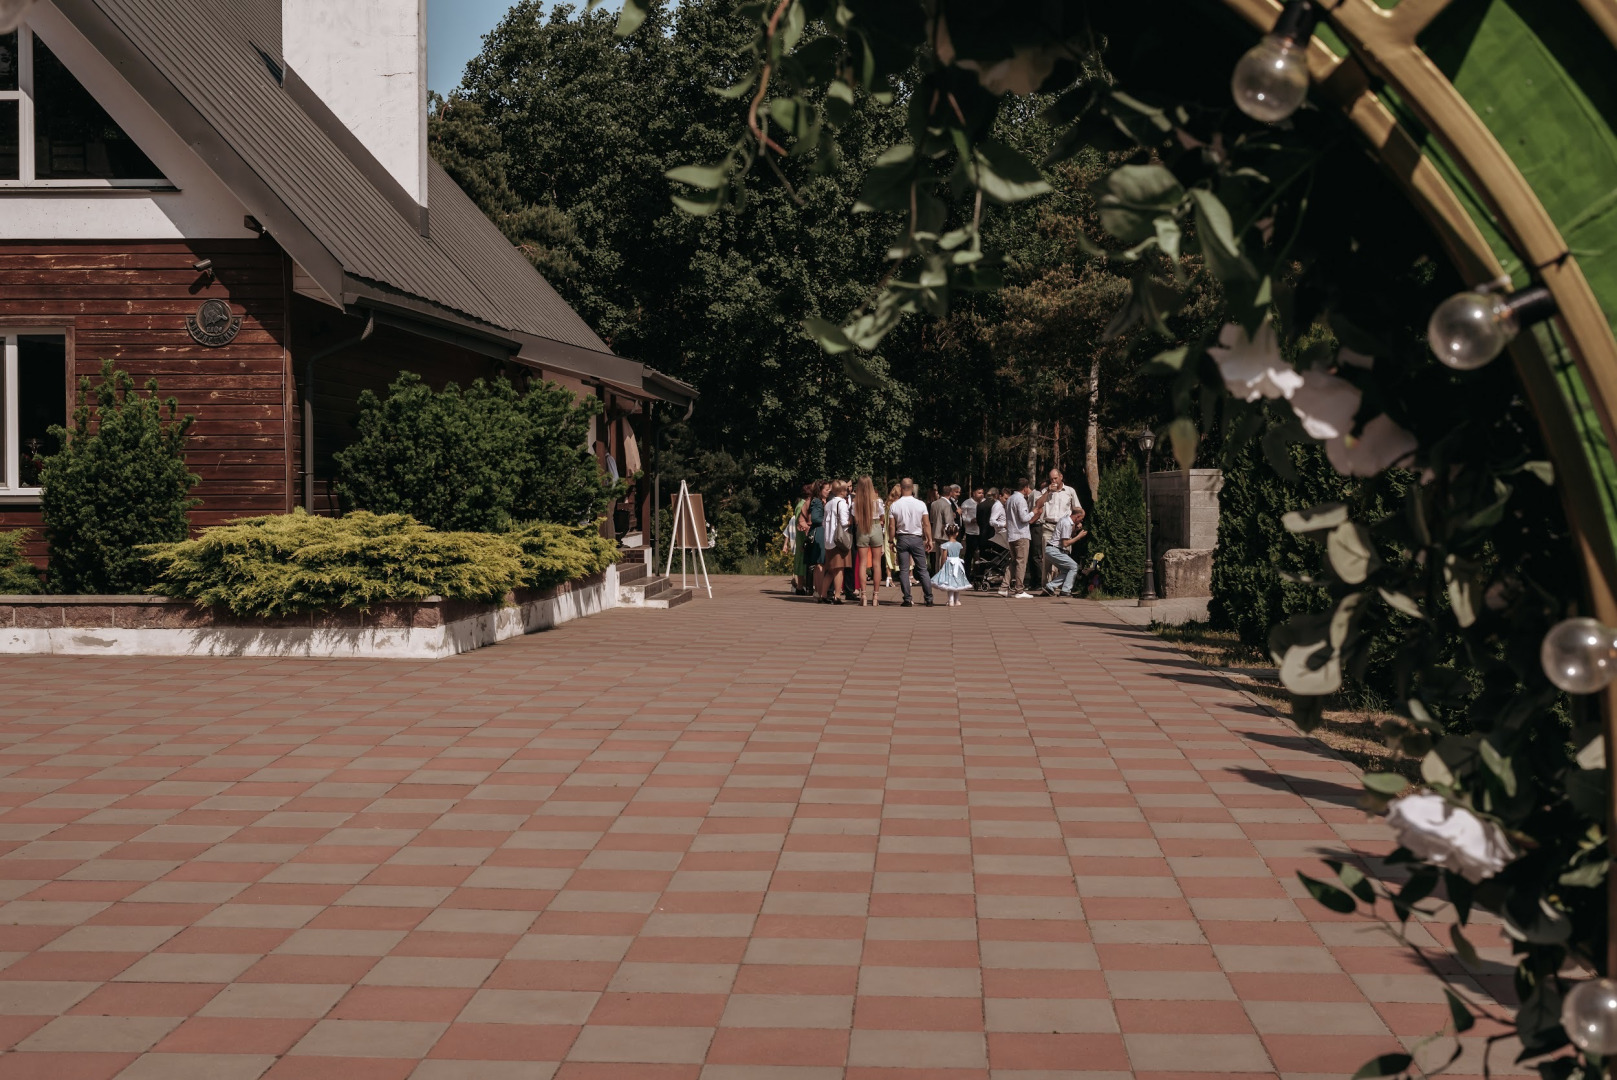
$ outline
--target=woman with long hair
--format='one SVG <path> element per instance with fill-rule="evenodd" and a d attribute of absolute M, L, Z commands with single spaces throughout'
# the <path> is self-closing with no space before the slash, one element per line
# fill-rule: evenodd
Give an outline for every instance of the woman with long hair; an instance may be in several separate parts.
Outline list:
<path fill-rule="evenodd" d="M 871 476 L 865 475 L 858 480 L 853 500 L 853 511 L 856 552 L 855 581 L 860 591 L 861 606 L 875 606 L 879 604 L 877 589 L 880 583 L 881 567 L 886 541 L 885 515 L 887 506 L 878 497 Z M 868 585 L 866 579 L 867 571 L 870 575 Z"/>
<path fill-rule="evenodd" d="M 814 484 L 803 484 L 800 498 L 795 505 L 791 524 L 793 536 L 792 547 L 793 561 L 792 584 L 794 595 L 805 595 L 813 591 L 807 543 L 811 527 L 806 516 L 807 504 L 814 494 Z"/>
<path fill-rule="evenodd" d="M 843 604 L 844 600 L 842 593 L 844 573 L 852 568 L 851 510 L 847 500 L 848 486 L 845 480 L 837 480 L 830 486 L 830 497 L 824 504 L 822 542 L 825 553 L 825 559 L 817 590 L 822 603 Z M 846 540 L 846 546 L 839 545 L 838 538 Z M 849 535 L 839 536 L 845 529 Z"/>
<path fill-rule="evenodd" d="M 804 585 L 819 595 L 823 595 L 820 585 L 823 572 L 824 550 L 822 545 L 825 499 L 829 481 L 819 480 L 809 485 L 808 496 L 799 518 L 799 526 L 803 531 L 801 545 L 808 575 Z"/>

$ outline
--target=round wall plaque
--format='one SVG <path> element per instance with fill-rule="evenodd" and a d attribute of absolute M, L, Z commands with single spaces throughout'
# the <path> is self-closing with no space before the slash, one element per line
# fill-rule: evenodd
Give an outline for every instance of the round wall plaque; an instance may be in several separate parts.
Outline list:
<path fill-rule="evenodd" d="M 205 346 L 216 347 L 227 345 L 235 339 L 241 327 L 242 317 L 232 314 L 229 304 L 222 299 L 208 299 L 201 304 L 195 315 L 187 316 L 186 321 L 187 329 L 194 340 Z"/>

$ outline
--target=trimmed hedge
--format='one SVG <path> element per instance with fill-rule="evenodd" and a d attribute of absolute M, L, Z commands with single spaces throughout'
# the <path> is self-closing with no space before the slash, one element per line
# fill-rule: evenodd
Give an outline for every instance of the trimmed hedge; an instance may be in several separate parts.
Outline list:
<path fill-rule="evenodd" d="M 535 383 L 522 393 L 503 377 L 475 381 L 463 390 L 452 382 L 436 393 L 415 373 L 403 372 L 380 399 L 368 389 L 360 395 L 356 440 L 335 455 L 337 470 L 335 485 L 344 509 L 408 515 L 435 529 L 506 532 L 519 521 L 536 520 L 576 523 L 599 519 L 611 498 L 621 497 L 623 486 L 609 483 L 586 445 L 592 417 L 601 413 L 601 402 L 550 383 Z"/>
<path fill-rule="evenodd" d="M 524 567 L 521 583 L 525 587 L 542 590 L 599 573 L 618 560 L 621 552 L 617 544 L 601 535 L 595 525 L 571 526 L 548 522 L 532 522 L 521 526 L 507 536 L 520 547 Z"/>
<path fill-rule="evenodd" d="M 42 589 L 40 573 L 24 556 L 23 549 L 29 535 L 27 530 L 0 532 L 0 595 L 27 595 L 39 593 Z"/>
<path fill-rule="evenodd" d="M 158 573 L 153 592 L 226 608 L 237 615 L 271 617 L 342 608 L 366 609 L 378 603 L 421 600 L 433 596 L 495 603 L 516 587 L 544 588 L 598 572 L 615 561 L 616 546 L 583 528 L 538 523 L 511 533 L 439 532 L 405 515 L 380 515 L 360 511 L 338 518 L 309 516 L 300 509 L 291 514 L 245 519 L 206 530 L 195 540 L 146 547 L 145 556 Z"/>
<path fill-rule="evenodd" d="M 1086 522 L 1092 535 L 1089 551 L 1105 553 L 1100 565 L 1101 589 L 1112 596 L 1137 596 L 1142 592 L 1146 554 L 1144 489 L 1137 466 L 1130 460 L 1109 465 L 1102 473 L 1093 514 Z"/>

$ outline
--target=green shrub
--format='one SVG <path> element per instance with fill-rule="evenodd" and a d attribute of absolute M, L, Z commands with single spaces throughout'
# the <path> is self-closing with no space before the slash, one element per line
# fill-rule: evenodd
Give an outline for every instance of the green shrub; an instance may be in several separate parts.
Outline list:
<path fill-rule="evenodd" d="M 1109 465 L 1102 473 L 1095 499 L 1095 511 L 1089 523 L 1092 539 L 1089 551 L 1105 553 L 1100 568 L 1102 590 L 1114 596 L 1135 596 L 1141 592 L 1146 554 L 1144 491 L 1138 470 L 1132 460 Z"/>
<path fill-rule="evenodd" d="M 1328 590 L 1320 585 L 1302 584 L 1282 576 L 1319 577 L 1325 568 L 1324 546 L 1315 539 L 1288 532 L 1281 522 L 1286 513 L 1337 500 L 1349 504 L 1354 520 L 1373 522 L 1393 512 L 1402 498 L 1403 480 L 1394 472 L 1367 481 L 1342 477 L 1332 468 L 1319 444 L 1292 444 L 1287 450 L 1297 478 L 1283 480 L 1266 460 L 1256 439 L 1224 465 L 1217 545 L 1212 572 L 1209 620 L 1212 628 L 1234 630 L 1244 644 L 1266 650 L 1271 628 L 1298 613 L 1324 610 L 1330 605 Z"/>
<path fill-rule="evenodd" d="M 251 518 L 204 530 L 197 539 L 147 547 L 145 556 L 158 573 L 153 592 L 194 600 L 203 605 L 221 605 L 238 615 L 271 617 L 342 608 L 365 609 L 382 602 L 422 600 L 429 596 L 493 602 L 501 599 L 531 571 L 523 547 L 512 535 L 435 531 L 403 515 L 377 515 L 361 511 L 339 518 L 309 516 L 300 509 L 291 514 Z"/>
<path fill-rule="evenodd" d="M 433 529 L 507 532 L 517 521 L 538 520 L 574 524 L 599 518 L 618 491 L 606 482 L 585 443 L 591 418 L 602 410 L 600 402 L 547 382 L 520 393 L 504 378 L 474 381 L 465 391 L 452 383 L 436 393 L 414 373 L 401 373 L 383 399 L 366 390 L 360 397 L 356 441 L 336 454 L 336 489 L 345 508 L 384 514 L 407 514 Z"/>
<path fill-rule="evenodd" d="M 26 595 L 40 593 L 42 586 L 39 571 L 25 558 L 23 549 L 29 535 L 27 530 L 0 532 L 0 595 Z"/>
<path fill-rule="evenodd" d="M 149 381 L 145 397 L 136 392 L 133 379 L 109 360 L 103 364 L 101 383 L 93 387 L 90 378 L 81 379 L 71 432 L 52 427 L 61 449 L 44 460 L 41 479 L 45 535 L 50 547 L 49 585 L 52 593 L 140 593 L 152 582 L 152 570 L 137 549 L 146 544 L 181 541 L 188 535 L 188 511 L 200 502 L 188 494 L 199 478 L 187 470 L 182 448 L 193 418 L 179 416 L 177 399 L 158 400 L 156 379 Z"/>
<path fill-rule="evenodd" d="M 541 590 L 598 573 L 618 560 L 621 551 L 616 543 L 602 536 L 595 525 L 571 526 L 548 522 L 526 523 L 508 536 L 520 547 L 523 564 L 522 585 Z"/>

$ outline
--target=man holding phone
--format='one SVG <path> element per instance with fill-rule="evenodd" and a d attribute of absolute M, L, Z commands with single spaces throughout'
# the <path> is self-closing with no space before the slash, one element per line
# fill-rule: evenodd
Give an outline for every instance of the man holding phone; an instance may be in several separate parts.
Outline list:
<path fill-rule="evenodd" d="M 1048 553 L 1058 523 L 1070 518 L 1073 509 L 1081 505 L 1077 492 L 1072 487 L 1065 485 L 1063 473 L 1057 468 L 1052 468 L 1049 473 L 1047 486 L 1040 492 L 1035 508 L 1035 521 L 1043 524 L 1042 535 L 1034 538 L 1038 542 L 1033 545 L 1037 554 L 1039 583 L 1042 587 L 1050 578 Z"/>

